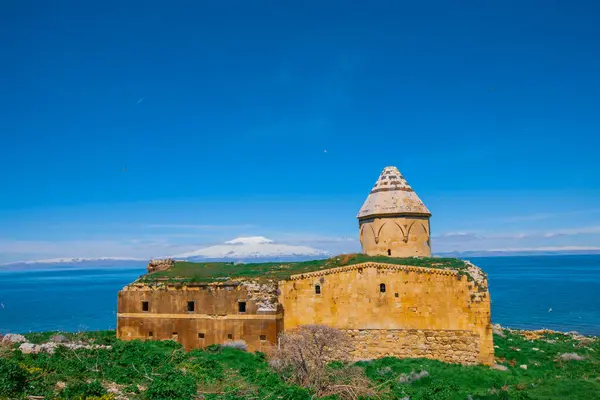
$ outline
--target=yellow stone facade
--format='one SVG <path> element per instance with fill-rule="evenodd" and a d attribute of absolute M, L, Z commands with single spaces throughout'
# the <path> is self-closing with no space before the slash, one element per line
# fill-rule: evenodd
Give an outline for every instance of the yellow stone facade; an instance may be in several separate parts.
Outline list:
<path fill-rule="evenodd" d="M 381 255 L 395 257 L 431 257 L 429 217 L 421 216 L 405 215 L 407 216 L 397 216 L 367 219 L 360 222 L 360 239 L 363 253 L 374 256 Z"/>
<path fill-rule="evenodd" d="M 487 281 L 475 282 L 453 270 L 447 270 L 376 263 L 366 263 L 295 276 L 279 283 L 280 295 L 279 300 L 284 310 L 283 326 L 286 330 L 308 324 L 321 324 L 331 326 L 348 332 L 355 343 L 355 359 L 361 359 L 387 356 L 410 357 L 422 357 L 464 364 L 493 364 L 492 326 L 490 316 L 490 303 Z"/>
<path fill-rule="evenodd" d="M 143 284 L 133 284 L 120 291 L 118 297 L 117 337 L 123 340 L 176 340 L 188 350 L 205 347 L 211 344 L 222 344 L 243 340 L 249 351 L 264 351 L 277 341 L 277 335 L 282 329 L 282 311 L 274 303 L 267 311 L 243 285 L 222 283 L 214 284 L 198 284 L 190 283 L 183 285 L 166 285 L 159 286 Z"/>

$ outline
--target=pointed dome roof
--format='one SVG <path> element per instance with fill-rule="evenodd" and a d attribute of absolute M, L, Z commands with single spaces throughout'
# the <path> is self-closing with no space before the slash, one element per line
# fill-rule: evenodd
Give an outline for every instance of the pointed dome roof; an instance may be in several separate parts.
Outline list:
<path fill-rule="evenodd" d="M 384 168 L 375 185 L 358 213 L 357 218 L 361 219 L 378 215 L 401 214 L 418 214 L 431 216 L 430 212 L 401 174 L 397 168 L 393 166 L 389 166 Z"/>

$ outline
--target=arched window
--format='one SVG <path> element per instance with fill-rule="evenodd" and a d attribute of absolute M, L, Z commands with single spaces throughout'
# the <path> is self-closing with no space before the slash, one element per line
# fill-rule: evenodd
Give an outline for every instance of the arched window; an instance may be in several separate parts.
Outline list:
<path fill-rule="evenodd" d="M 321 293 L 321 289 L 320 285 L 315 285 L 315 292 L 316 294 L 320 294 Z"/>
<path fill-rule="evenodd" d="M 381 293 L 385 293 L 386 291 L 386 285 L 383 283 L 381 283 L 380 286 L 380 291 Z"/>

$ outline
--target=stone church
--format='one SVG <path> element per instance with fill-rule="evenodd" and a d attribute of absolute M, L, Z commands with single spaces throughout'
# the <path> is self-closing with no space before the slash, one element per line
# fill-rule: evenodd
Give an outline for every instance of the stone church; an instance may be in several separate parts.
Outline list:
<path fill-rule="evenodd" d="M 323 324 L 345 331 L 352 340 L 356 360 L 389 356 L 439 359 L 448 362 L 467 364 L 492 364 L 494 359 L 490 310 L 490 299 L 486 275 L 477 267 L 463 260 L 431 258 L 429 211 L 397 169 L 393 167 L 385 167 L 358 214 L 363 255 L 339 256 L 317 265 L 314 270 L 293 272 L 302 263 L 281 265 L 276 271 L 290 270 L 290 274 L 273 280 L 273 265 L 247 264 L 264 275 L 260 280 L 255 272 L 245 279 L 217 276 L 209 281 L 194 281 L 175 272 L 167 279 L 152 267 L 148 273 L 118 292 L 117 336 L 124 340 L 177 340 L 187 349 L 235 341 L 244 343 L 250 351 L 264 350 L 276 344 L 280 332 L 309 324 Z M 234 264 L 212 265 L 198 263 L 198 268 L 250 268 Z M 177 272 L 177 261 L 170 268 Z"/>

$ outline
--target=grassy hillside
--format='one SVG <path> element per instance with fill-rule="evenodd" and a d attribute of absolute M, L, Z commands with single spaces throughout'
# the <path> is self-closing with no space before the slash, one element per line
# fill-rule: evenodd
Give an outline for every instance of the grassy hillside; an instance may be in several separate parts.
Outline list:
<path fill-rule="evenodd" d="M 106 400 L 127 399 L 274 399 L 311 399 L 312 394 L 308 389 L 288 384 L 270 368 L 263 354 L 213 346 L 203 350 L 184 352 L 179 344 L 170 341 L 122 342 L 115 339 L 113 331 L 79 335 L 70 338 L 89 342 L 112 345 L 112 349 L 76 350 L 60 349 L 54 354 L 24 354 L 9 347 L 0 348 L 0 399 L 26 399 L 28 395 L 48 399 L 102 399 Z M 367 376 L 379 399 L 444 400 L 556 399 L 587 400 L 600 399 L 600 340 L 555 333 L 533 335 L 529 333 L 504 331 L 494 337 L 497 361 L 507 367 L 506 371 L 493 370 L 488 367 L 452 365 L 430 360 L 385 358 L 356 364 Z M 27 335 L 31 342 L 44 342 L 51 334 Z M 580 360 L 570 360 L 560 356 L 565 353 L 576 353 Z M 426 370 L 429 375 L 411 382 L 411 371 L 423 376 Z"/>
<path fill-rule="evenodd" d="M 277 280 L 286 279 L 293 275 L 366 262 L 377 262 L 401 265 L 418 266 L 433 268 L 453 269 L 462 271 L 466 271 L 466 265 L 462 260 L 451 258 L 398 258 L 381 256 L 375 257 L 362 254 L 347 254 L 327 259 L 298 262 L 283 263 L 279 262 L 263 263 L 232 263 L 216 262 L 210 263 L 198 262 L 176 262 L 173 267 L 168 270 L 147 274 L 141 277 L 139 281 L 148 282 L 159 280 L 185 280 L 195 282 L 211 282 L 233 278 L 242 278 L 273 279 Z"/>

